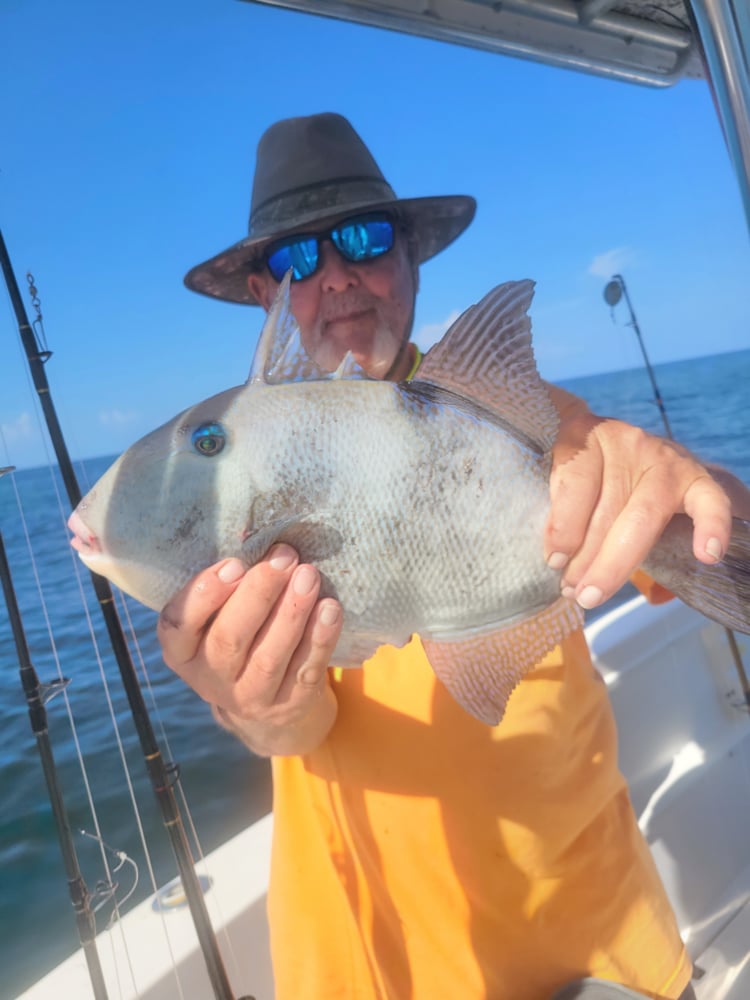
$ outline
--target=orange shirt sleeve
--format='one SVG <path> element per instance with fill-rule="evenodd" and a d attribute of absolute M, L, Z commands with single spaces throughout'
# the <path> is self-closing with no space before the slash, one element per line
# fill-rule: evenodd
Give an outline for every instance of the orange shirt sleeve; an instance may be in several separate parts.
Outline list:
<path fill-rule="evenodd" d="M 647 573 L 644 570 L 638 569 L 631 575 L 631 583 L 645 596 L 649 603 L 656 605 L 662 604 L 674 599 L 674 594 L 669 590 L 658 583 Z"/>

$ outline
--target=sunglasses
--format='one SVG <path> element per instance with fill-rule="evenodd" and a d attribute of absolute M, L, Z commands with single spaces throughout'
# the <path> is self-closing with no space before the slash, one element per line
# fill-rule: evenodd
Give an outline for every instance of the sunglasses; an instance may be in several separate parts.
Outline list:
<path fill-rule="evenodd" d="M 383 212 L 348 218 L 327 232 L 316 234 L 296 234 L 273 243 L 267 250 L 265 256 L 266 264 L 275 281 L 280 282 L 288 271 L 292 268 L 292 279 L 298 281 L 308 278 L 316 272 L 320 264 L 320 242 L 328 238 L 340 255 L 349 262 L 356 263 L 372 260 L 389 252 L 394 245 L 394 224 L 391 218 Z"/>

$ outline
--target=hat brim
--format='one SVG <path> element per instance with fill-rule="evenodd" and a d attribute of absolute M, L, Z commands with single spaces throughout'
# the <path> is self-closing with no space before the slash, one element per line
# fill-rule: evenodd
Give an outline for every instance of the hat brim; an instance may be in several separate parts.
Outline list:
<path fill-rule="evenodd" d="M 270 243 L 291 233 L 303 231 L 309 224 L 313 231 L 360 212 L 392 209 L 408 220 L 418 244 L 418 263 L 423 263 L 444 249 L 466 229 L 473 219 L 476 209 L 475 198 L 464 195 L 404 199 L 348 205 L 345 212 L 340 211 L 324 216 L 318 214 L 307 219 L 298 217 L 294 226 L 267 236 L 247 237 L 193 268 L 185 275 L 184 284 L 191 290 L 221 300 L 250 305 L 259 304 L 248 288 L 247 276 L 255 267 L 263 251 Z"/>

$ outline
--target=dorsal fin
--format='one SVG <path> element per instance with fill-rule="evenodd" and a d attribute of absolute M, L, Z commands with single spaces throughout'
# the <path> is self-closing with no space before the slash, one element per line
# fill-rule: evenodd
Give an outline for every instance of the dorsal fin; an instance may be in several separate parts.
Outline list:
<path fill-rule="evenodd" d="M 559 422 L 557 412 L 537 371 L 531 343 L 531 324 L 527 311 L 533 298 L 534 282 L 527 279 L 500 285 L 487 294 L 480 302 L 467 309 L 449 329 L 440 342 L 429 350 L 417 372 L 415 382 L 428 382 L 474 400 L 520 430 L 539 445 L 542 451 L 549 451 L 556 439 Z"/>
<path fill-rule="evenodd" d="M 291 269 L 282 280 L 266 319 L 261 332 L 248 379 L 248 384 L 278 384 L 291 382 L 314 381 L 336 378 L 342 379 L 367 378 L 366 374 L 358 365 L 350 353 L 346 355 L 336 372 L 330 373 L 318 366 L 309 356 L 304 349 L 298 324 L 291 311 L 290 300 Z"/>
<path fill-rule="evenodd" d="M 261 332 L 248 379 L 248 384 L 274 384 L 303 381 L 317 381 L 330 376 L 311 360 L 303 348 L 298 324 L 290 309 L 290 286 L 292 273 L 291 268 L 282 281 L 267 316 Z"/>

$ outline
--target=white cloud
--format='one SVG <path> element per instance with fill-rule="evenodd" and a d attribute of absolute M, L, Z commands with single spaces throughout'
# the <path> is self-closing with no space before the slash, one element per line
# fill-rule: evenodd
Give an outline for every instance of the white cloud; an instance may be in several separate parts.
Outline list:
<path fill-rule="evenodd" d="M 435 323 L 422 325 L 412 336 L 412 339 L 417 345 L 421 351 L 425 351 L 439 340 L 461 313 L 457 310 L 453 310 L 443 321 Z"/>
<path fill-rule="evenodd" d="M 588 268 L 588 273 L 594 276 L 608 279 L 635 263 L 636 259 L 635 251 L 628 247 L 619 247 L 607 251 L 594 257 Z"/>
<path fill-rule="evenodd" d="M 12 421 L 0 423 L 0 433 L 4 441 L 9 444 L 23 442 L 27 442 L 35 439 L 37 435 L 35 429 L 31 416 L 28 412 L 24 411 Z"/>
<path fill-rule="evenodd" d="M 123 411 L 115 408 L 115 409 L 99 412 L 99 422 L 106 427 L 121 427 L 133 423 L 138 417 L 138 413 L 134 411 Z"/>

